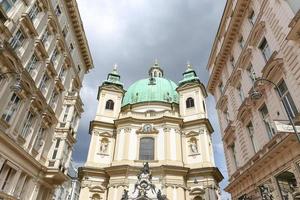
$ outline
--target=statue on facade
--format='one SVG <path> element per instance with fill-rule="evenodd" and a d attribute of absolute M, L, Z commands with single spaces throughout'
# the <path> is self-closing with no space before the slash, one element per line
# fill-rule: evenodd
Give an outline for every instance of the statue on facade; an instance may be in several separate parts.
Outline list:
<path fill-rule="evenodd" d="M 137 197 L 129 197 L 128 192 L 129 191 L 124 189 L 124 191 L 121 200 L 128 200 L 129 198 L 134 200 L 135 199 L 149 199 L 148 195 L 147 197 L 148 192 L 150 192 L 154 195 L 156 195 L 157 200 L 167 200 L 167 199 L 166 195 L 162 195 L 161 191 L 159 189 L 156 193 L 156 189 L 155 186 L 152 182 L 152 176 L 150 170 L 150 168 L 148 162 L 146 162 L 140 172 L 137 176 L 138 179 L 134 187 L 133 196 L 137 190 L 137 195 L 134 195 Z"/>
<path fill-rule="evenodd" d="M 106 153 L 108 148 L 108 142 L 104 140 L 101 140 L 100 147 L 100 153 Z"/>
<path fill-rule="evenodd" d="M 129 199 L 128 194 L 128 190 L 124 189 L 124 190 L 121 200 L 128 200 Z"/>
<path fill-rule="evenodd" d="M 194 153 L 198 153 L 197 141 L 195 140 L 191 140 L 190 143 L 190 147 L 191 153 L 196 154 Z"/>
<path fill-rule="evenodd" d="M 259 186 L 260 192 L 261 192 L 262 200 L 273 200 L 273 196 L 270 191 L 268 187 L 264 185 L 260 185 L 262 186 Z"/>

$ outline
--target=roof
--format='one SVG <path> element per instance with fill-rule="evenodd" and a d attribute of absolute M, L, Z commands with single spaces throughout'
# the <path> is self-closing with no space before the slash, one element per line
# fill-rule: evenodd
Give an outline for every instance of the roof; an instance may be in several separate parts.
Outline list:
<path fill-rule="evenodd" d="M 173 81 L 166 79 L 162 77 L 153 77 L 151 78 L 142 79 L 138 81 L 137 81 L 130 86 L 125 94 L 124 98 L 123 99 L 122 106 L 144 102 L 161 102 L 174 103 L 178 103 L 179 97 L 178 99 L 178 94 L 176 90 L 177 86 Z"/>

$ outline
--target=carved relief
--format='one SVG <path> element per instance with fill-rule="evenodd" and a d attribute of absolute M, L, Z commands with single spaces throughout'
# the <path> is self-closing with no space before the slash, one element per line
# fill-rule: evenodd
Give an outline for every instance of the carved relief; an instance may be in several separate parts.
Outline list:
<path fill-rule="evenodd" d="M 159 131 L 151 124 L 144 124 L 141 128 L 136 131 L 137 134 L 158 134 Z"/>

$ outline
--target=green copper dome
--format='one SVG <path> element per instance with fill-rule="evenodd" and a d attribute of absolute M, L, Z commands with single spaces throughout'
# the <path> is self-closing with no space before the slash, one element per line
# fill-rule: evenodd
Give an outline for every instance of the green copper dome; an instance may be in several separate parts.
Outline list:
<path fill-rule="evenodd" d="M 174 103 L 178 103 L 178 94 L 176 90 L 177 86 L 173 81 L 165 79 L 166 78 L 160 77 L 153 77 L 151 78 L 143 79 L 136 82 L 129 87 L 123 99 L 122 106 L 124 106 L 130 104 L 134 104 L 142 102 L 161 102 Z"/>

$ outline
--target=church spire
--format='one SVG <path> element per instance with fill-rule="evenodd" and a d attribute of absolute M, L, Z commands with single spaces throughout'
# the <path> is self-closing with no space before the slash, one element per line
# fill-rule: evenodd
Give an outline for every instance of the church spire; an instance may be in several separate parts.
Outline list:
<path fill-rule="evenodd" d="M 160 67 L 159 64 L 158 59 L 155 59 L 154 65 L 149 69 L 149 74 L 150 78 L 157 77 L 163 77 L 163 71 Z"/>
<path fill-rule="evenodd" d="M 199 78 L 198 78 L 196 73 L 194 69 L 193 69 L 191 64 L 188 60 L 186 65 L 188 66 L 186 66 L 187 68 L 183 74 L 183 80 L 179 81 L 179 85 L 181 85 L 188 82 L 192 82 L 197 81 L 195 82 L 200 82 Z"/>
<path fill-rule="evenodd" d="M 121 78 L 119 74 L 118 73 L 117 69 L 117 65 L 116 63 L 113 67 L 113 68 L 112 72 L 108 74 L 107 78 L 108 79 L 104 81 L 104 84 L 112 84 L 123 87 L 123 83 L 120 82 L 120 78 Z"/>

